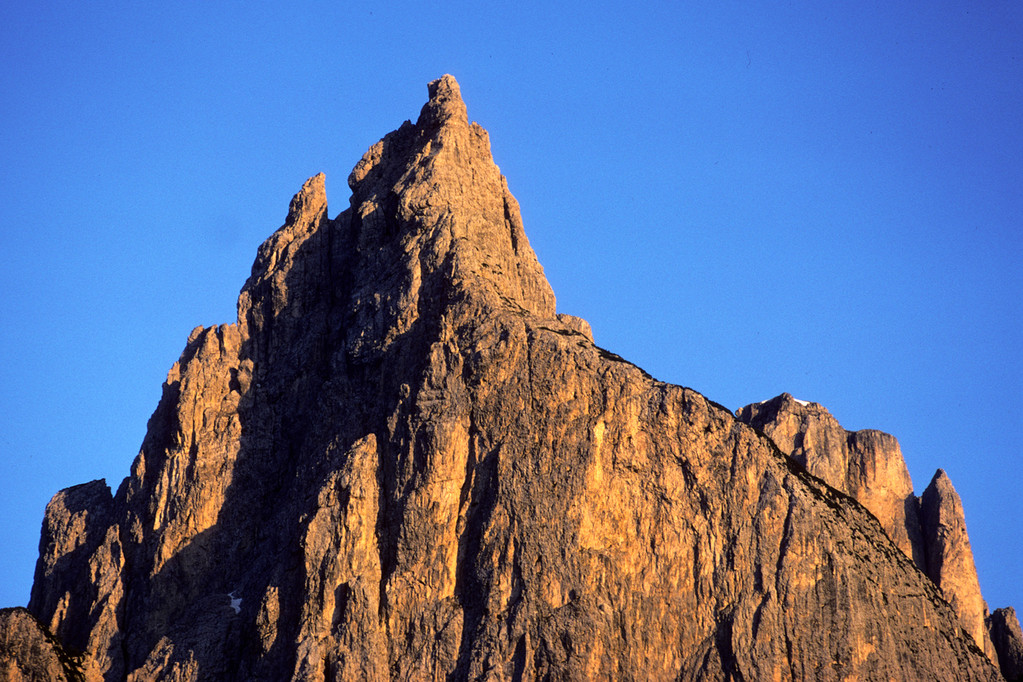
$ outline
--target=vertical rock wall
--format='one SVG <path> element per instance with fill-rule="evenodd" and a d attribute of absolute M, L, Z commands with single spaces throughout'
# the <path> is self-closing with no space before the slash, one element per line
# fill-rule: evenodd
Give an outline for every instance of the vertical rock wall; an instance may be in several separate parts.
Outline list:
<path fill-rule="evenodd" d="M 959 615 L 964 627 L 991 660 L 997 662 L 998 655 L 987 631 L 987 607 L 981 594 L 961 502 L 944 471 L 939 470 L 919 500 L 914 494 L 911 481 L 897 441 L 894 437 L 876 430 L 847 431 L 819 404 L 796 400 L 790 394 L 783 394 L 771 400 L 746 406 L 737 412 L 739 418 L 767 435 L 788 455 L 814 475 L 860 502 L 878 519 L 890 538 L 936 584 Z"/>
<path fill-rule="evenodd" d="M 922 568 L 924 562 L 916 499 L 909 474 L 896 439 L 888 434 L 873 430 L 850 432 L 843 429 L 830 413 L 819 404 L 796 400 L 790 394 L 783 394 L 771 400 L 746 406 L 737 412 L 739 419 L 762 431 L 776 443 L 781 450 L 807 469 L 810 473 L 857 500 L 876 516 L 889 536 L 903 552 Z"/>
<path fill-rule="evenodd" d="M 348 178 L 353 194 L 348 208 L 329 219 L 322 175 L 310 178 L 292 201 L 285 224 L 262 245 L 239 299 L 237 324 L 195 329 L 169 378 L 130 476 L 112 498 L 101 483 L 61 492 L 48 507 L 32 611 L 65 639 L 85 648 L 95 680 L 600 679 L 998 679 L 998 673 L 960 628 L 957 615 L 907 556 L 860 504 L 797 467 L 771 440 L 694 391 L 657 381 L 618 356 L 594 345 L 586 322 L 555 312 L 555 299 L 522 229 L 518 208 L 490 155 L 487 133 L 469 120 L 453 77 L 432 82 L 422 114 L 373 145 Z M 847 490 L 870 489 L 891 443 L 880 438 L 848 444 Z M 909 491 L 894 487 L 884 506 Z"/>

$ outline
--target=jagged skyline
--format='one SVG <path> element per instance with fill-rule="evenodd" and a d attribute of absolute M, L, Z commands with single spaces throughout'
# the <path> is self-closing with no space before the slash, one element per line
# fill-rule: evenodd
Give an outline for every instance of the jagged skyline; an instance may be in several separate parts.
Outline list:
<path fill-rule="evenodd" d="M 468 119 L 457 81 L 447 74 L 431 83 L 422 113 L 372 145 L 351 173 L 352 207 L 330 220 L 323 174 L 312 176 L 291 200 L 286 223 L 263 243 L 238 300 L 238 323 L 196 328 L 169 376 L 129 479 L 114 494 L 101 480 L 64 489 L 46 507 L 37 573 L 28 610 L 79 658 L 86 679 L 548 679 L 659 679 L 853 677 L 895 679 L 1001 679 L 993 659 L 1013 656 L 1023 639 L 989 640 L 957 497 L 946 479 L 925 491 L 917 517 L 898 445 L 879 431 L 848 434 L 822 409 L 784 396 L 753 417 L 762 433 L 693 390 L 662 382 L 594 342 L 588 322 L 561 312 L 524 231 L 518 204 L 492 159 L 488 132 Z"/>
<path fill-rule="evenodd" d="M 425 82 L 449 71 L 461 79 L 472 116 L 494 134 L 494 155 L 522 206 L 526 229 L 565 312 L 589 319 L 598 342 L 664 380 L 689 385 L 732 409 L 785 391 L 824 404 L 846 427 L 887 430 L 901 440 L 917 494 L 938 467 L 946 468 L 963 498 L 982 585 L 991 607 L 1023 604 L 1018 575 L 1023 550 L 1008 520 L 1021 517 L 1020 417 L 1010 408 L 1020 396 L 1020 155 L 1020 17 L 944 6 L 925 14 L 897 8 L 795 9 L 769 16 L 720 8 L 709 14 L 585 12 L 583 20 L 567 6 L 534 17 L 352 8 L 285 17 L 204 12 L 204 23 L 187 12 L 11 9 L 3 40 L 12 53 L 2 98 L 8 129 L 2 223 L 12 261 L 3 276 L 4 544 L 5 606 L 26 601 L 43 505 L 58 488 L 103 476 L 116 488 L 137 451 L 163 380 L 193 325 L 232 322 L 235 297 L 258 245 L 279 223 L 282 205 L 304 178 L 326 170 L 332 216 L 346 206 L 349 164 L 395 122 L 395 110 L 415 119 Z M 414 59 L 395 53 L 386 34 L 424 51 Z"/>

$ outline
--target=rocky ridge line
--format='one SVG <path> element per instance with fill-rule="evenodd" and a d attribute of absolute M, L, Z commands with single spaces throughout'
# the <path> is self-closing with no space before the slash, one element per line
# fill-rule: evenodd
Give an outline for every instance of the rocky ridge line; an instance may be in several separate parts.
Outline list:
<path fill-rule="evenodd" d="M 878 519 L 888 535 L 922 572 L 930 577 L 959 615 L 964 627 L 993 662 L 1000 662 L 1002 648 L 1014 646 L 1009 638 L 1001 647 L 995 645 L 989 629 L 987 606 L 981 594 L 961 501 L 945 472 L 939 469 L 919 499 L 913 492 L 912 483 L 897 441 L 893 436 L 876 430 L 846 431 L 822 405 L 796 399 L 786 393 L 770 400 L 745 406 L 737 411 L 738 418 L 766 434 L 790 457 L 810 473 L 859 501 Z"/>
<path fill-rule="evenodd" d="M 0 678 L 8 682 L 33 682 L 37 681 L 60 682 L 80 682 L 84 679 L 79 658 L 66 651 L 59 641 L 23 607 L 0 609 Z"/>
<path fill-rule="evenodd" d="M 330 219 L 322 176 L 311 177 L 292 201 L 285 224 L 262 245 L 239 299 L 237 324 L 195 329 L 169 375 L 131 474 L 112 496 L 102 481 L 61 491 L 47 508 L 30 610 L 49 628 L 84 650 L 89 680 L 490 679 L 1000 679 L 997 671 L 961 627 L 956 613 L 864 507 L 798 466 L 769 439 L 692 390 L 660 382 L 594 343 L 585 321 L 555 312 L 555 300 L 522 228 L 517 204 L 491 157 L 486 131 L 468 120 L 456 81 L 447 75 L 429 85 L 429 99 L 415 124 L 407 122 L 369 149 L 349 177 L 350 207 Z"/>

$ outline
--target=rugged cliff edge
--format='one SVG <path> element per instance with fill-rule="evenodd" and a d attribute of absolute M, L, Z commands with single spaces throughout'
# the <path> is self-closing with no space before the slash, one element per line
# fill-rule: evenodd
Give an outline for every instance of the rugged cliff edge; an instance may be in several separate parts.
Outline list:
<path fill-rule="evenodd" d="M 935 584 L 913 563 L 911 548 L 851 497 L 809 473 L 763 434 L 692 390 L 660 382 L 594 343 L 585 321 L 555 313 L 555 298 L 524 233 L 517 204 L 491 157 L 487 133 L 469 120 L 455 80 L 448 75 L 429 85 L 430 98 L 415 124 L 408 122 L 369 149 L 350 176 L 351 205 L 331 220 L 321 175 L 309 179 L 292 201 L 285 224 L 263 244 L 238 301 L 238 323 L 195 330 L 170 373 L 131 474 L 113 495 L 102 481 L 60 491 L 47 508 L 30 611 L 72 649 L 84 652 L 86 677 L 106 680 L 462 679 L 898 679 L 1001 679 Z"/>
<path fill-rule="evenodd" d="M 1014 650 L 1023 650 L 1023 640 L 1015 636 L 1010 623 L 1016 621 L 1013 609 L 999 610 L 997 619 L 991 620 L 981 593 L 961 501 L 946 473 L 939 469 L 920 498 L 916 496 L 897 440 L 891 435 L 875 430 L 846 431 L 823 406 L 783 394 L 770 400 L 745 406 L 737 411 L 738 418 L 765 433 L 784 452 L 814 475 L 860 502 L 877 518 L 888 535 L 940 589 L 960 617 L 963 626 L 992 661 L 1000 664 L 1003 674 L 1012 679 L 1016 674 Z"/>
<path fill-rule="evenodd" d="M 991 637 L 998 652 L 999 662 L 1003 675 L 1010 682 L 1016 682 L 1023 681 L 1023 632 L 1014 609 L 1010 607 L 997 609 L 989 618 L 988 624 Z"/>
<path fill-rule="evenodd" d="M 81 657 L 72 655 L 23 607 L 0 609 L 0 678 L 8 682 L 33 682 L 37 681 L 58 682 L 78 682 L 82 680 Z"/>
<path fill-rule="evenodd" d="M 783 394 L 771 400 L 746 406 L 737 411 L 738 418 L 762 431 L 775 442 L 782 451 L 806 468 L 808 472 L 860 502 L 878 518 L 887 533 L 900 549 L 920 567 L 924 567 L 924 552 L 919 519 L 919 502 L 914 494 L 910 476 L 896 439 L 890 435 L 876 430 L 848 431 L 820 404 L 795 399 L 790 394 Z"/>

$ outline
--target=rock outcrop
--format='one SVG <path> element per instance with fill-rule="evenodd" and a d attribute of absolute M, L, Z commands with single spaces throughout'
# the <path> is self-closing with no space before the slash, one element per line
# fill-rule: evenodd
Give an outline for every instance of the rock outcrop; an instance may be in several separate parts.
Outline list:
<path fill-rule="evenodd" d="M 23 607 L 0 609 L 0 678 L 8 682 L 78 682 L 84 679 L 81 669 L 81 657 L 72 655 Z"/>
<path fill-rule="evenodd" d="M 321 175 L 310 179 L 292 201 L 285 224 L 262 245 L 239 299 L 237 324 L 195 329 L 169 377 L 130 476 L 111 497 L 99 483 L 61 492 L 48 507 L 32 608 L 38 618 L 88 653 L 94 678 L 141 680 L 793 679 L 998 680 L 998 672 L 960 627 L 957 614 L 863 505 L 798 467 L 768 438 L 694 391 L 660 382 L 594 343 L 585 321 L 555 313 L 555 299 L 523 230 L 517 205 L 492 158 L 486 131 L 470 121 L 453 77 L 430 83 L 430 98 L 415 124 L 407 122 L 368 150 L 349 178 L 351 205 L 330 219 Z"/>
<path fill-rule="evenodd" d="M 847 431 L 819 404 L 795 399 L 787 393 L 770 400 L 745 406 L 737 411 L 737 417 L 772 438 L 779 448 L 815 476 L 859 501 L 878 519 L 888 535 L 934 582 L 959 615 L 964 627 L 993 662 L 997 662 L 998 655 L 988 634 L 985 619 L 988 610 L 982 597 L 965 523 L 965 516 L 960 499 L 944 471 L 939 469 L 920 500 L 914 495 L 911 480 L 897 441 L 893 436 L 876 430 Z"/>
<path fill-rule="evenodd" d="M 119 648 L 121 641 L 119 614 L 123 594 L 124 562 L 120 544 L 120 535 L 111 492 L 104 481 L 98 480 L 59 491 L 47 505 L 40 542 L 40 553 L 28 608 L 69 648 L 87 653 L 85 666 L 108 672 L 115 678 L 123 673 Z"/>
<path fill-rule="evenodd" d="M 926 571 L 960 615 L 965 627 L 993 661 L 997 661 L 998 657 L 987 631 L 986 618 L 989 612 L 981 593 L 972 551 L 966 528 L 964 511 L 960 498 L 945 472 L 939 468 L 921 497 L 921 522 L 926 550 Z"/>
<path fill-rule="evenodd" d="M 878 518 L 890 538 L 920 567 L 924 565 L 916 498 L 909 473 L 897 441 L 892 435 L 874 430 L 846 431 L 824 407 L 816 403 L 798 400 L 786 393 L 764 402 L 748 405 L 737 411 L 738 418 L 763 432 L 775 442 L 780 449 L 806 468 L 808 472 L 860 502 Z"/>
<path fill-rule="evenodd" d="M 1012 607 L 996 609 L 989 617 L 987 622 L 991 638 L 998 653 L 998 662 L 1004 677 L 1010 682 L 1023 682 L 1023 632 L 1015 611 Z"/>

